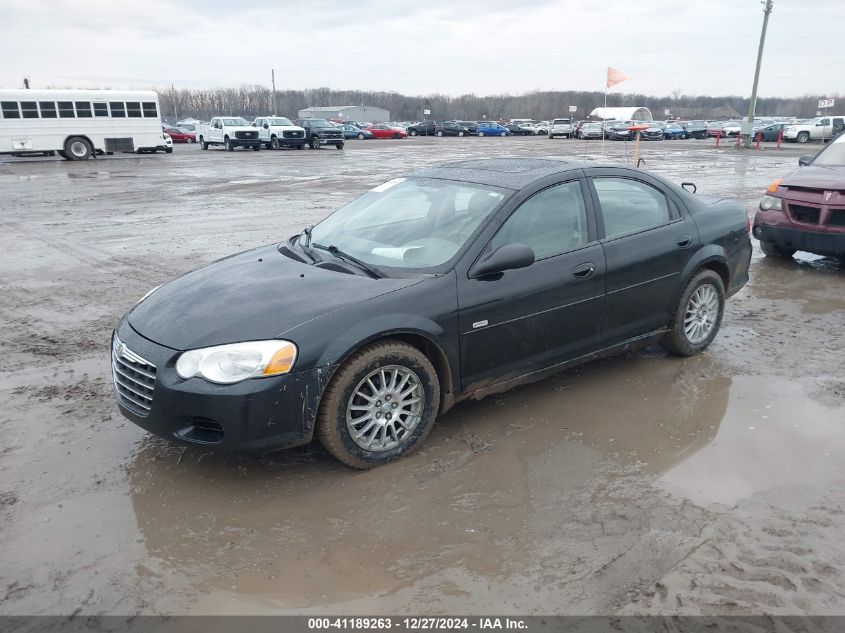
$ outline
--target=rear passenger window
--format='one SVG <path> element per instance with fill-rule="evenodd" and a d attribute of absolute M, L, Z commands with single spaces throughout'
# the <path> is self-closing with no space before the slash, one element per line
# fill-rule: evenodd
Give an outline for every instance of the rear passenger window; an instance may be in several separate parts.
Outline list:
<path fill-rule="evenodd" d="M 93 102 L 94 117 L 108 117 L 108 108 L 106 103 L 102 102 Z"/>
<path fill-rule="evenodd" d="M 61 100 L 58 104 L 58 109 L 60 118 L 74 118 L 75 114 L 73 102 L 67 101 L 67 102 Z"/>
<path fill-rule="evenodd" d="M 3 118 L 8 119 L 16 119 L 20 118 L 20 114 L 17 101 L 2 101 L 0 104 L 0 110 L 2 110 Z"/>
<path fill-rule="evenodd" d="M 143 102 L 143 116 L 146 118 L 154 118 L 158 116 L 155 102 Z"/>
<path fill-rule="evenodd" d="M 128 116 L 131 118 L 142 118 L 141 104 L 140 102 L 126 102 Z"/>
<path fill-rule="evenodd" d="M 536 194 L 523 203 L 509 218 L 492 240 L 491 246 L 495 249 L 505 244 L 514 242 L 527 245 L 534 251 L 535 259 L 539 260 L 561 254 L 587 243 L 588 238 L 586 209 L 579 182 L 575 181 L 553 186 Z"/>
<path fill-rule="evenodd" d="M 91 102 L 75 102 L 76 108 L 77 117 L 84 118 L 92 118 L 91 106 Z"/>
<path fill-rule="evenodd" d="M 57 111 L 55 102 L 47 102 L 43 101 L 39 102 L 41 118 L 57 118 Z"/>
<path fill-rule="evenodd" d="M 123 102 L 109 102 L 109 107 L 111 114 L 112 118 L 125 118 L 126 115 L 125 110 L 125 106 Z"/>
<path fill-rule="evenodd" d="M 21 110 L 23 118 L 39 118 L 39 115 L 36 101 L 21 101 Z"/>
<path fill-rule="evenodd" d="M 622 178 L 595 178 L 593 182 L 598 195 L 607 239 L 652 228 L 669 223 L 671 218 L 668 203 L 664 194 L 650 185 L 634 180 Z"/>

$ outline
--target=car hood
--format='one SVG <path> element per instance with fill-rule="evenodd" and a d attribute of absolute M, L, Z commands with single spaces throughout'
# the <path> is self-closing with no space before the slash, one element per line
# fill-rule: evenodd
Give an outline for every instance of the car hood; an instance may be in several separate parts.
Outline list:
<path fill-rule="evenodd" d="M 298 262 L 280 253 L 274 244 L 219 260 L 209 265 L 186 274 L 162 286 L 136 306 L 128 315 L 129 323 L 139 334 L 156 343 L 178 350 L 183 350 L 249 340 L 261 340 L 277 338 L 293 328 L 328 313 L 420 282 L 419 278 L 387 278 L 379 279 L 333 271 Z"/>
<path fill-rule="evenodd" d="M 294 131 L 300 131 L 304 132 L 304 128 L 294 125 L 290 126 L 272 125 L 267 128 L 271 130 Z"/>
<path fill-rule="evenodd" d="M 826 190 L 845 190 L 845 166 L 840 167 L 832 166 L 821 166 L 809 165 L 798 169 L 786 176 L 781 182 L 781 186 L 792 187 L 802 187 Z"/>

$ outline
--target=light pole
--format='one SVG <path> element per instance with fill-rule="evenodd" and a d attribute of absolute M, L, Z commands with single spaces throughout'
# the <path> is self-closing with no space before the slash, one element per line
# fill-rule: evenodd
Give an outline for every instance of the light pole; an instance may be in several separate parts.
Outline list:
<path fill-rule="evenodd" d="M 748 149 L 752 144 L 752 133 L 756 104 L 758 85 L 766 34 L 769 17 L 773 9 L 773 0 L 764 0 L 764 17 L 759 44 L 755 73 L 750 101 L 746 128 L 743 132 L 744 145 Z"/>
<path fill-rule="evenodd" d="M 278 116 L 278 111 L 276 95 L 275 74 L 274 69 L 271 69 L 272 92 L 273 108 L 273 116 Z"/>

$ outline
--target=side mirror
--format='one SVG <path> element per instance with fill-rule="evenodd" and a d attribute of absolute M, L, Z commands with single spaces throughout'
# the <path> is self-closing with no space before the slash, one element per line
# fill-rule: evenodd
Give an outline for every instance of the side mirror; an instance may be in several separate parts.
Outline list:
<path fill-rule="evenodd" d="M 514 242 L 502 245 L 494 251 L 478 261 L 470 271 L 470 277 L 478 278 L 514 269 L 524 268 L 532 265 L 535 260 L 534 250 L 524 244 Z"/>
<path fill-rule="evenodd" d="M 269 129 L 269 125 L 268 123 L 264 123 L 263 126 L 264 129 Z"/>
<path fill-rule="evenodd" d="M 814 155 L 806 155 L 799 157 L 799 158 L 798 162 L 799 166 L 806 166 L 810 165 L 814 158 Z"/>

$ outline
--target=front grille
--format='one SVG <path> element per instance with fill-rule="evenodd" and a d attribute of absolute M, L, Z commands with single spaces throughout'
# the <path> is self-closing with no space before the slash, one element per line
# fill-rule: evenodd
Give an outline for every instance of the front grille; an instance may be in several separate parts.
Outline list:
<path fill-rule="evenodd" d="M 242 139 L 244 140 L 249 139 L 253 139 L 257 138 L 258 133 L 251 131 L 239 131 L 234 134 L 237 139 Z"/>
<path fill-rule="evenodd" d="M 810 224 L 819 224 L 821 208 L 815 207 L 807 206 L 790 203 L 789 208 L 794 219 L 798 222 Z"/>
<path fill-rule="evenodd" d="M 122 404 L 139 415 L 147 415 L 151 409 L 153 399 L 156 374 L 156 366 L 128 349 L 115 334 L 112 343 L 112 359 L 113 381 L 118 398 Z"/>
<path fill-rule="evenodd" d="M 830 214 L 827 225 L 832 226 L 845 227 L 845 210 L 833 210 Z"/>
<path fill-rule="evenodd" d="M 283 131 L 283 137 L 288 138 L 303 138 L 304 134 L 303 132 L 299 131 Z"/>

